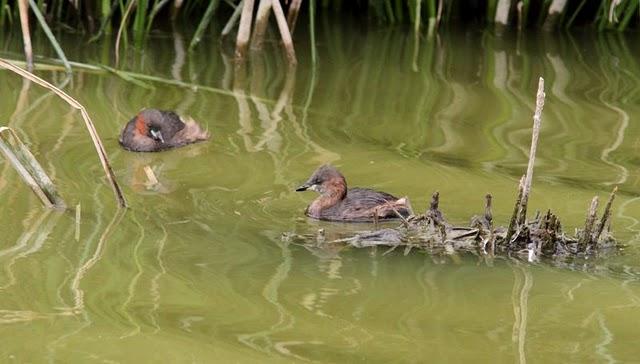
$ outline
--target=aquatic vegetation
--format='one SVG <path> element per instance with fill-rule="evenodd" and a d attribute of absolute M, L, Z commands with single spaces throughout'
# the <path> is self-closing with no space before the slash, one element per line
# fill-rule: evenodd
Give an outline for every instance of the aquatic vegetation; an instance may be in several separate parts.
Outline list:
<path fill-rule="evenodd" d="M 80 111 L 85 124 L 95 148 L 108 181 L 114 193 L 118 206 L 123 208 L 127 206 L 125 197 L 120 187 L 117 182 L 116 178 L 103 145 L 92 121 L 88 113 L 83 105 L 60 89 L 46 81 L 33 74 L 14 65 L 6 60 L 0 59 L 0 66 L 13 72 L 24 78 L 32 81 L 47 89 L 51 90 L 71 106 Z"/>
<path fill-rule="evenodd" d="M 542 1 L 480 0 L 470 1 L 420 0 L 373 0 L 353 2 L 326 0 L 321 2 L 296 0 L 282 3 L 278 0 L 202 1 L 137 0 L 119 1 L 103 0 L 98 4 L 57 0 L 46 1 L 20 0 L 16 6 L 5 1 L 0 2 L 0 28 L 14 25 L 13 19 L 19 17 L 22 30 L 26 57 L 30 68 L 32 63 L 31 32 L 29 25 L 29 8 L 33 13 L 69 72 L 70 68 L 62 50 L 52 33 L 46 19 L 54 26 L 74 29 L 93 35 L 89 41 L 94 41 L 117 28 L 115 51 L 117 63 L 122 42 L 127 48 L 130 32 L 136 46 L 141 48 L 147 35 L 168 20 L 173 23 L 181 21 L 198 24 L 189 44 L 190 51 L 196 47 L 207 34 L 227 36 L 238 26 L 235 42 L 237 58 L 244 59 L 250 42 L 253 49 L 260 49 L 266 33 L 269 16 L 273 12 L 284 50 L 290 63 L 297 63 L 293 35 L 299 12 L 307 12 L 309 19 L 308 23 L 313 63 L 316 59 L 315 48 L 315 18 L 319 13 L 325 15 L 330 12 L 352 14 L 364 20 L 389 25 L 405 24 L 412 25 L 415 33 L 419 34 L 424 27 L 429 35 L 440 26 L 471 24 L 481 27 L 494 27 L 500 33 L 513 30 L 520 32 L 526 29 L 541 29 L 549 31 L 559 28 L 588 27 L 598 31 L 624 31 L 637 25 L 640 19 L 639 2 L 634 0 L 605 0 L 599 3 L 583 1 L 570 3 L 565 0 Z M 216 17 L 226 21 L 224 28 L 220 31 L 216 25 Z"/>

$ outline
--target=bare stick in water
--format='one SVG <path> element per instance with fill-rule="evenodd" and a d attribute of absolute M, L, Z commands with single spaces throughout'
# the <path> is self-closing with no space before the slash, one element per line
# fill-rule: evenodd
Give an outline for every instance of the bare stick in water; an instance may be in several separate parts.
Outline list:
<path fill-rule="evenodd" d="M 279 0 L 272 0 L 272 8 L 276 19 L 283 43 L 289 64 L 294 65 L 298 63 L 296 57 L 293 43 L 290 31 Z"/>
<path fill-rule="evenodd" d="M 28 0 L 18 0 L 19 11 L 22 33 L 24 49 L 26 59 L 27 63 L 27 69 L 32 72 L 33 69 L 33 55 L 31 41 L 30 31 L 28 17 Z"/>
<path fill-rule="evenodd" d="M 244 0 L 242 8 L 242 13 L 240 19 L 240 23 L 238 32 L 236 40 L 236 58 L 239 60 L 243 60 L 245 57 L 251 32 L 251 24 L 253 13 L 254 4 L 254 0 Z"/>
<path fill-rule="evenodd" d="M 597 242 L 608 223 L 611 215 L 612 204 L 615 198 L 618 188 L 616 185 L 611 193 L 608 200 L 604 211 L 600 221 L 597 227 L 592 241 Z"/>
<path fill-rule="evenodd" d="M 287 18 L 288 26 L 291 32 L 291 34 L 293 34 L 297 20 L 297 19 L 302 1 L 303 0 L 292 0 L 289 6 Z"/>
<path fill-rule="evenodd" d="M 536 101 L 536 106 L 533 118 L 534 123 L 532 133 L 532 138 L 528 163 L 527 170 L 525 177 L 524 186 L 518 221 L 519 224 L 525 224 L 528 201 L 532 183 L 533 171 L 540 131 L 541 123 L 541 115 L 544 105 L 545 98 L 544 87 L 544 80 L 541 76 L 539 79 Z"/>
<path fill-rule="evenodd" d="M 125 198 L 113 172 L 106 153 L 92 121 L 84 106 L 67 94 L 55 86 L 31 73 L 16 66 L 0 58 L 0 66 L 10 70 L 25 78 L 30 80 L 52 91 L 64 100 L 70 105 L 80 111 L 86 127 L 92 140 L 106 176 L 111 186 L 117 201 L 119 207 L 123 208 L 127 206 Z"/>
<path fill-rule="evenodd" d="M 585 222 L 584 228 L 580 237 L 579 243 L 582 245 L 591 244 L 592 242 L 592 231 L 593 233 L 597 212 L 598 202 L 598 198 L 597 196 L 592 199 L 587 215 Z"/>
<path fill-rule="evenodd" d="M 270 0 L 262 0 L 259 4 L 254 25 L 254 29 L 252 37 L 251 44 L 252 49 L 259 50 L 261 49 L 267 29 L 269 16 L 272 8 Z"/>

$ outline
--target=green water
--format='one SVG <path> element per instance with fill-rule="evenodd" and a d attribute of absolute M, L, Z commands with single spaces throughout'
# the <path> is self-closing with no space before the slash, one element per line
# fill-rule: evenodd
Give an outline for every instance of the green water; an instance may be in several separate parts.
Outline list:
<path fill-rule="evenodd" d="M 288 73 L 275 41 L 243 71 L 236 71 L 216 40 L 206 39 L 194 53 L 180 55 L 190 38 L 176 32 L 154 34 L 144 51 L 122 50 L 119 69 L 207 87 L 186 87 L 156 81 L 134 82 L 111 73 L 77 70 L 64 90 L 84 104 L 94 120 L 131 207 L 120 215 L 79 115 L 57 97 L 7 71 L 0 72 L 0 123 L 14 127 L 55 181 L 70 206 L 82 205 L 79 226 L 74 211 L 48 213 L 5 161 L 0 161 L 0 361 L 5 362 L 328 362 L 637 362 L 640 314 L 639 182 L 640 50 L 635 35 L 538 35 L 498 38 L 489 33 L 448 31 L 416 42 L 408 29 L 347 28 L 325 25 L 318 28 L 318 66 L 312 68 L 306 34 L 298 34 L 299 67 Z M 314 222 L 303 217 L 304 207 L 316 196 L 292 191 L 322 162 L 339 166 L 352 186 L 367 186 L 410 197 L 415 210 L 423 210 L 432 191 L 441 192 L 441 208 L 450 222 L 462 224 L 481 211 L 485 192 L 494 194 L 494 221 L 505 225 L 512 209 L 517 182 L 526 168 L 537 76 L 546 78 L 547 94 L 530 210 L 553 208 L 569 233 L 582 224 L 592 195 L 604 199 L 615 184 L 621 188 L 614 209 L 614 233 L 627 247 L 621 254 L 574 264 L 546 262 L 531 264 L 500 258 L 488 262 L 468 255 L 455 258 L 397 251 L 313 249 L 281 242 L 282 232 L 312 232 L 323 226 L 329 235 L 373 227 Z M 164 153 L 136 154 L 120 150 L 116 139 L 122 125 L 144 106 L 175 110 L 202 122 L 214 135 L 210 142 Z M 91 64 L 115 65 L 112 43 L 86 45 L 84 39 L 62 36 L 68 59 Z M 22 60 L 19 34 L 3 36 L 2 56 Z M 143 167 L 152 167 L 162 185 L 149 190 Z M 41 34 L 34 41 L 37 54 L 54 56 Z M 40 70 L 37 74 L 57 84 L 64 81 L 64 73 Z"/>

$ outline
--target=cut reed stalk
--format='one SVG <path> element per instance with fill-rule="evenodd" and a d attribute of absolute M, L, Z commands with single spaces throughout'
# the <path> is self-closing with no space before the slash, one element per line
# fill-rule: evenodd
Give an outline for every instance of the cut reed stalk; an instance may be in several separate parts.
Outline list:
<path fill-rule="evenodd" d="M 71 73 L 71 67 L 66 57 L 64 52 L 54 36 L 34 0 L 29 0 L 29 4 L 40 25 L 48 38 L 61 61 L 64 65 L 67 73 Z"/>
<path fill-rule="evenodd" d="M 494 21 L 499 30 L 501 31 L 508 26 L 510 10 L 511 8 L 511 0 L 498 0 L 497 6 L 496 8 Z"/>
<path fill-rule="evenodd" d="M 538 89 L 536 97 L 536 106 L 533 118 L 534 123 L 532 133 L 532 138 L 527 169 L 525 177 L 523 193 L 518 221 L 519 224 L 524 224 L 526 219 L 527 205 L 532 183 L 533 173 L 533 169 L 535 161 L 538 142 L 541 124 L 541 115 L 544 105 L 545 98 L 544 85 L 544 79 L 540 76 L 538 85 Z"/>
<path fill-rule="evenodd" d="M 279 0 L 272 0 L 272 7 L 278 26 L 286 53 L 287 59 L 290 65 L 294 65 L 297 64 L 297 61 L 295 52 L 293 42 L 290 31 Z M 262 0 L 267 1 L 269 0 Z"/>
<path fill-rule="evenodd" d="M 56 189 L 52 181 L 30 151 L 11 128 L 5 127 L 0 127 L 0 150 L 18 173 L 23 180 L 33 191 L 39 198 L 46 207 L 63 209 L 67 206 Z"/>
<path fill-rule="evenodd" d="M 579 244 L 584 246 L 593 242 L 592 238 L 592 234 L 594 230 L 594 226 L 596 219 L 598 203 L 598 198 L 597 196 L 592 199 L 587 215 L 585 222 L 584 228 L 580 236 L 579 240 Z"/>
<path fill-rule="evenodd" d="M 255 50 L 259 50 L 263 48 L 262 47 L 268 24 L 269 17 L 272 8 L 271 4 L 271 0 L 261 0 L 259 4 L 255 19 L 254 28 L 251 41 L 251 48 Z"/>
<path fill-rule="evenodd" d="M 616 186 L 611 193 L 608 200 L 603 213 L 602 217 L 595 230 L 595 233 L 593 239 L 596 243 L 598 241 L 602 234 L 604 230 L 610 222 L 611 212 L 612 205 L 619 187 Z"/>
<path fill-rule="evenodd" d="M 414 34 L 418 37 L 419 33 L 421 22 L 421 4 L 422 0 L 417 0 L 416 3 L 414 19 Z"/>
<path fill-rule="evenodd" d="M 555 29 L 559 22 L 559 20 L 562 16 L 564 14 L 567 3 L 567 0 L 553 0 L 550 6 L 549 5 L 548 13 L 546 17 L 543 25 L 543 29 L 547 30 L 551 30 Z"/>
<path fill-rule="evenodd" d="M 235 51 L 237 60 L 244 60 L 246 53 L 251 32 L 251 25 L 253 13 L 254 4 L 254 0 L 244 0 L 243 4 L 242 11 L 239 28 L 236 40 L 236 49 Z"/>
<path fill-rule="evenodd" d="M 63 91 L 46 81 L 31 73 L 16 66 L 5 60 L 0 58 L 0 66 L 10 70 L 25 78 L 30 80 L 52 91 L 73 107 L 80 111 L 101 163 L 108 181 L 113 191 L 119 207 L 123 208 L 127 206 L 126 200 L 122 191 L 116 180 L 115 174 L 114 174 L 103 146 L 92 121 L 84 106 Z"/>
<path fill-rule="evenodd" d="M 171 20 L 172 22 L 176 20 L 175 19 L 181 8 L 184 0 L 174 0 L 173 7 L 172 5 L 171 12 Z"/>
<path fill-rule="evenodd" d="M 28 0 L 18 0 L 19 13 L 22 32 L 23 43 L 26 61 L 27 61 L 27 69 L 32 72 L 33 68 L 33 55 L 30 32 L 28 16 Z"/>
<path fill-rule="evenodd" d="M 294 33 L 295 27 L 297 20 L 302 1 L 303 0 L 292 0 L 289 6 L 287 17 L 287 21 L 288 25 L 292 35 Z"/>

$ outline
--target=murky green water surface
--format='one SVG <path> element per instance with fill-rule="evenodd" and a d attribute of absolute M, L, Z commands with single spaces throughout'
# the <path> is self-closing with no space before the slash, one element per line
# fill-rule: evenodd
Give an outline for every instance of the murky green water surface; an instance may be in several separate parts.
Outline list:
<path fill-rule="evenodd" d="M 70 206 L 81 205 L 81 223 L 76 227 L 75 211 L 48 213 L 5 161 L 0 161 L 0 361 L 11 362 L 349 362 L 637 362 L 640 314 L 639 183 L 640 103 L 640 50 L 635 39 L 606 35 L 496 37 L 490 33 L 452 31 L 416 42 L 409 30 L 345 28 L 326 25 L 319 29 L 318 67 L 311 67 L 306 34 L 299 33 L 299 68 L 288 73 L 274 42 L 243 71 L 234 70 L 230 58 L 220 52 L 218 40 L 207 39 L 193 54 L 182 53 L 190 36 L 170 32 L 153 35 L 145 51 L 122 51 L 119 69 L 159 77 L 168 82 L 145 81 L 136 83 L 112 73 L 78 69 L 64 89 L 88 107 L 131 206 L 124 214 L 119 214 L 79 114 L 45 90 L 6 71 L 0 72 L 0 122 L 16 128 L 54 179 Z M 547 79 L 547 97 L 531 202 L 532 210 L 553 208 L 569 232 L 581 225 L 592 195 L 604 198 L 613 185 L 621 187 L 614 214 L 614 234 L 628 246 L 622 254 L 573 264 L 546 262 L 530 264 L 502 258 L 487 262 L 471 256 L 433 257 L 418 252 L 312 249 L 280 241 L 283 231 L 312 232 L 321 226 L 331 235 L 373 226 L 320 223 L 303 218 L 303 208 L 316 196 L 293 191 L 321 162 L 339 166 L 352 186 L 369 186 L 410 197 L 415 209 L 425 209 L 431 191 L 441 191 L 441 207 L 450 221 L 461 224 L 482 210 L 484 193 L 493 192 L 495 221 L 505 225 L 511 211 L 517 183 L 526 166 L 537 76 Z M 120 150 L 116 139 L 122 125 L 143 107 L 174 109 L 203 123 L 213 134 L 212 141 L 165 153 L 137 154 Z M 82 63 L 114 65 L 112 43 L 88 45 L 69 35 L 63 41 L 69 58 Z M 2 55 L 21 60 L 19 35 L 3 37 Z M 162 187 L 149 190 L 143 167 L 152 167 Z M 39 75 L 57 84 L 64 81 L 63 72 L 38 71 Z M 41 35 L 35 41 L 37 54 L 52 54 Z M 204 87 L 175 85 L 175 80 Z"/>

